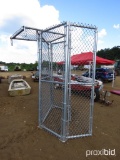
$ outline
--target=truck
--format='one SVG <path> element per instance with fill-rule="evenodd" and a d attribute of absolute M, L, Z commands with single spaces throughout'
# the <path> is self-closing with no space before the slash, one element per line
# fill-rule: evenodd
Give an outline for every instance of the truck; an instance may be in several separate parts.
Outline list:
<path fill-rule="evenodd" d="M 115 69 L 115 73 L 117 77 L 118 76 L 120 75 L 120 59 L 119 59 L 117 60 L 116 60 L 114 65 Z"/>
<path fill-rule="evenodd" d="M 8 66 L 0 65 L 0 71 L 4 72 L 2 71 L 8 71 Z"/>

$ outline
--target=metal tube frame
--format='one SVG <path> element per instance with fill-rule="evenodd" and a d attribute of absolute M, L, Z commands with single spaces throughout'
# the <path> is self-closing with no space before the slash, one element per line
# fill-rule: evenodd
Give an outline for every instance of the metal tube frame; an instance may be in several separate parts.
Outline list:
<path fill-rule="evenodd" d="M 94 47 L 93 54 L 93 63 L 94 61 L 92 69 L 93 74 L 92 72 L 93 78 L 93 82 L 91 95 L 90 108 L 90 118 L 89 123 L 90 121 L 89 126 L 89 134 L 93 135 L 92 134 L 92 130 L 93 122 L 93 115 L 94 103 L 94 99 L 95 85 L 94 87 L 95 83 L 95 77 L 96 63 L 96 58 L 97 44 L 97 28 L 94 32 L 94 44 L 93 49 Z"/>
<path fill-rule="evenodd" d="M 91 25 L 91 26 L 88 25 L 68 23 L 69 22 L 65 22 L 47 29 L 43 30 L 38 29 L 24 26 L 21 28 L 10 37 L 11 41 L 14 39 L 21 40 L 33 41 L 37 41 L 38 45 L 38 49 L 39 59 L 38 57 L 39 64 L 38 62 L 39 68 L 39 111 L 38 115 L 39 127 L 43 128 L 60 138 L 61 141 L 64 142 L 69 138 L 75 138 L 80 137 L 91 136 L 92 134 L 93 119 L 94 99 L 95 71 L 96 65 L 96 61 L 97 41 L 97 28 Z M 71 98 L 71 71 L 70 67 L 71 45 L 71 27 L 78 27 L 90 29 L 95 29 L 94 33 L 93 60 L 93 78 L 90 104 L 89 115 L 89 133 L 78 135 L 69 135 L 69 125 L 71 118 L 71 108 L 70 104 Z M 50 102 L 51 106 L 46 113 L 44 117 L 43 118 L 42 112 L 43 108 L 42 107 L 42 88 L 41 83 L 47 81 L 43 80 L 42 79 L 42 74 L 41 76 L 42 70 L 42 44 L 44 41 L 48 45 L 49 67 L 50 75 L 48 76 L 52 78 L 46 83 L 50 83 L 50 91 L 52 91 L 54 83 L 58 82 L 53 82 L 52 77 L 52 71 L 53 73 L 52 66 L 53 60 L 52 49 L 52 45 L 60 43 L 64 43 L 64 56 L 65 60 L 64 71 L 64 82 L 62 82 L 58 83 L 64 86 L 63 93 L 63 103 L 61 119 L 61 134 L 59 134 L 50 129 L 43 124 L 44 120 L 46 119 L 49 114 L 51 107 L 54 107 L 53 97 L 49 97 L 51 98 Z M 51 40 L 46 39 L 46 34 L 44 37 L 42 33 L 57 35 Z M 62 33 L 57 32 L 53 31 L 55 29 L 60 27 L 64 27 L 64 34 Z M 33 36 L 35 37 L 29 37 L 29 30 L 36 31 Z M 62 41 L 56 41 L 60 39 L 62 39 Z M 24 38 L 24 33 L 27 34 Z M 28 32 L 25 31 L 29 28 Z M 63 40 L 64 37 L 64 42 Z"/>
<path fill-rule="evenodd" d="M 54 80 L 52 79 L 53 75 L 53 71 L 52 67 L 53 59 L 52 46 L 51 42 L 50 44 L 49 42 L 49 52 L 50 62 L 49 66 L 50 64 L 49 68 L 50 66 L 49 70 L 50 74 L 49 77 L 50 75 L 50 81 Z M 50 91 L 51 95 L 50 96 L 50 102 L 51 100 L 50 104 L 51 102 L 51 107 L 49 108 L 53 108 L 54 101 L 53 94 L 53 84 L 51 81 L 50 86 Z"/>
<path fill-rule="evenodd" d="M 41 84 L 41 78 L 42 64 L 42 33 L 38 33 L 38 47 L 39 61 L 38 66 L 39 64 L 39 116 L 38 114 L 39 118 L 38 116 L 39 120 L 39 127 L 42 127 L 42 114 L 41 116 L 42 110 L 42 100 L 41 102 L 42 97 Z"/>
<path fill-rule="evenodd" d="M 69 83 L 68 79 L 69 63 L 69 58 L 70 60 L 69 56 L 70 57 L 68 48 L 69 44 L 69 24 L 68 22 L 65 26 L 65 36 L 66 34 L 65 39 L 65 54 L 64 52 L 65 56 L 65 67 L 64 82 L 64 97 L 63 108 L 62 121 L 61 136 L 60 140 L 63 142 L 65 142 L 67 140 L 68 130 L 68 118 L 67 114 L 68 108 L 68 98 L 69 100 L 68 96 L 69 98 L 68 91 L 68 83 Z"/>

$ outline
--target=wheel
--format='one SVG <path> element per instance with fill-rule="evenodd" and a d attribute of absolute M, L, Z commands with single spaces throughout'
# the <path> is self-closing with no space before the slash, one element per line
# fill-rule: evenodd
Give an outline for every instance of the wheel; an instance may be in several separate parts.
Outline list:
<path fill-rule="evenodd" d="M 99 90 L 98 88 L 95 88 L 94 95 L 94 101 L 96 102 L 100 99 L 100 95 Z"/>

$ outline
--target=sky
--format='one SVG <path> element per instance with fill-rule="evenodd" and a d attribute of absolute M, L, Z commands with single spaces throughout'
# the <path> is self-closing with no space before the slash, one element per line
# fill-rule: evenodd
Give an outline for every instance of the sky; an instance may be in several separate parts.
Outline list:
<path fill-rule="evenodd" d="M 98 35 L 97 50 L 99 50 L 107 48 L 111 48 L 115 46 L 120 46 L 120 13 L 119 8 L 120 4 L 120 0 L 69 0 L 71 1 L 65 0 L 0 0 L 0 60 L 7 63 L 11 62 L 20 63 L 34 63 L 38 60 L 37 49 L 37 42 L 20 41 L 14 40 L 13 45 L 11 47 L 10 36 L 12 35 L 23 26 L 27 26 L 32 27 L 43 29 L 62 22 L 67 21 L 86 24 L 90 24 L 95 25 L 98 29 Z"/>

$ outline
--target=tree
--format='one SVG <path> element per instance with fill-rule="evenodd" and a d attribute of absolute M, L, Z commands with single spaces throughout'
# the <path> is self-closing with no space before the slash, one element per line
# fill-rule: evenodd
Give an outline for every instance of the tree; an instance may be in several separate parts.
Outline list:
<path fill-rule="evenodd" d="M 120 59 L 120 47 L 118 46 L 116 46 L 110 49 L 108 47 L 107 49 L 105 48 L 106 49 L 101 49 L 101 50 L 97 52 L 97 55 L 103 58 L 110 59 L 108 60 L 113 60 Z"/>

